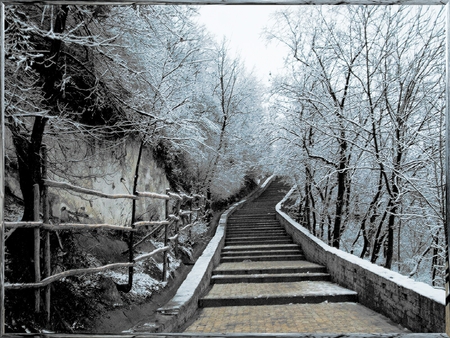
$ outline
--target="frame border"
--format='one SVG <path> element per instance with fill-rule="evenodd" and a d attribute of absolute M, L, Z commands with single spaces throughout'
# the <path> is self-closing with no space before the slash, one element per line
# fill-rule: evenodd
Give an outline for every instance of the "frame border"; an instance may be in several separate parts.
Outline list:
<path fill-rule="evenodd" d="M 5 336 L 5 312 L 4 303 L 5 299 L 4 286 L 5 276 L 4 271 L 5 267 L 4 218 L 4 163 L 5 145 L 4 130 L 5 108 L 4 94 L 5 72 L 5 57 L 4 52 L 5 48 L 5 4 L 58 4 L 81 5 L 85 4 L 106 5 L 127 5 L 131 4 L 166 5 L 242 5 L 446 5 L 446 102 L 445 117 L 446 121 L 445 136 L 445 176 L 446 180 L 445 187 L 445 224 L 444 228 L 446 240 L 446 290 L 445 311 L 446 332 L 450 337 L 450 314 L 449 273 L 450 211 L 450 5 L 449 0 L 134 0 L 130 1 L 114 0 L 43 0 L 39 1 L 33 0 L 0 0 L 0 126 L 0 337 Z"/>

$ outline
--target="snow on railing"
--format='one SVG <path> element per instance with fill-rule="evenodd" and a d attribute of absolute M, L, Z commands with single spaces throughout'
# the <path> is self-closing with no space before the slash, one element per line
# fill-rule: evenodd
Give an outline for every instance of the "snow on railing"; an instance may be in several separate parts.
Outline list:
<path fill-rule="evenodd" d="M 159 248 L 149 253 L 140 255 L 134 259 L 134 262 L 130 263 L 114 263 L 98 267 L 91 268 L 77 269 L 68 270 L 51 276 L 44 279 L 37 283 L 5 283 L 4 288 L 7 289 L 39 288 L 44 287 L 54 282 L 70 276 L 89 273 L 95 273 L 112 269 L 134 266 L 136 262 L 149 258 L 159 253 L 169 250 L 171 248 L 168 246 Z"/>

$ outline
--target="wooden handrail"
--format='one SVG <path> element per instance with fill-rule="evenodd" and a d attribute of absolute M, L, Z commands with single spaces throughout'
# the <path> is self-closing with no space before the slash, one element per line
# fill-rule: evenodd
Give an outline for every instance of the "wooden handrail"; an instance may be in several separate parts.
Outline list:
<path fill-rule="evenodd" d="M 165 225 L 171 223 L 168 221 L 139 221 L 132 224 L 136 227 L 147 226 L 156 226 Z"/>
<path fill-rule="evenodd" d="M 180 218 L 177 216 L 173 214 L 171 214 L 168 216 L 168 220 L 169 219 L 172 221 L 180 221 Z"/>
<path fill-rule="evenodd" d="M 145 259 L 154 255 L 161 252 L 164 252 L 170 249 L 170 246 L 166 246 L 156 249 L 149 253 L 143 254 L 135 258 L 134 261 L 137 262 L 141 260 Z"/>
<path fill-rule="evenodd" d="M 194 224 L 195 223 L 191 223 L 189 224 L 188 224 L 182 228 L 181 227 L 180 232 L 185 230 L 193 226 Z"/>
<path fill-rule="evenodd" d="M 42 221 L 32 222 L 34 221 L 23 221 L 13 222 L 6 221 L 5 220 L 4 225 L 6 228 L 22 228 L 20 227 L 27 228 L 31 228 L 40 226 L 44 225 Z"/>
<path fill-rule="evenodd" d="M 183 196 L 182 198 L 179 194 L 168 192 L 167 193 L 170 197 L 171 198 L 179 200 L 183 200 Z"/>
<path fill-rule="evenodd" d="M 166 196 L 166 194 L 162 194 L 150 192 L 142 192 L 136 191 L 136 195 L 128 194 L 107 194 L 100 191 L 85 188 L 81 187 L 65 182 L 59 182 L 47 179 L 42 180 L 46 186 L 56 188 L 64 189 L 68 189 L 77 192 L 96 196 L 111 199 L 137 199 L 143 197 L 166 200 L 173 199 L 183 200 L 183 198 L 191 199 L 196 198 L 202 198 L 203 196 L 196 194 L 190 196 L 183 193 L 179 194 L 168 192 Z"/>
<path fill-rule="evenodd" d="M 159 199 L 169 200 L 170 198 L 170 196 L 169 195 L 161 194 L 150 192 L 141 192 L 137 191 L 137 196 L 142 197 L 146 197 L 150 198 Z"/>
<path fill-rule="evenodd" d="M 132 229 L 131 227 L 127 227 L 118 225 L 106 224 L 91 224 L 69 223 L 61 223 L 58 225 L 46 224 L 40 221 L 41 222 L 4 222 L 5 228 L 38 228 L 55 231 L 61 230 L 76 229 L 96 229 L 101 228 L 113 230 L 132 231 L 136 231 L 136 229 Z"/>
<path fill-rule="evenodd" d="M 94 273 L 117 268 L 128 267 L 135 265 L 136 262 L 143 260 L 161 252 L 169 250 L 170 246 L 164 246 L 166 247 L 159 248 L 149 253 L 141 255 L 135 258 L 134 263 L 114 263 L 99 267 L 79 269 L 74 269 L 65 271 L 51 276 L 44 279 L 37 283 L 5 283 L 5 289 L 18 289 L 35 288 L 39 288 L 44 287 L 56 281 L 66 277 L 82 274 L 89 273 Z"/>
<path fill-rule="evenodd" d="M 46 179 L 42 181 L 44 182 L 44 184 L 50 187 L 65 189 L 68 189 L 77 192 L 96 196 L 111 199 L 122 199 L 120 198 L 129 199 L 138 199 L 138 196 L 127 194 L 107 194 L 96 190 L 88 189 L 73 185 L 68 183 L 62 182 L 58 182 Z"/>
<path fill-rule="evenodd" d="M 76 275 L 87 273 L 92 273 L 99 272 L 111 269 L 124 267 L 128 267 L 133 265 L 133 263 L 114 263 L 107 265 L 93 268 L 77 269 L 69 270 L 53 275 L 42 280 L 38 283 L 5 283 L 5 289 L 17 289 L 34 288 L 38 288 L 43 287 L 63 278 Z"/>

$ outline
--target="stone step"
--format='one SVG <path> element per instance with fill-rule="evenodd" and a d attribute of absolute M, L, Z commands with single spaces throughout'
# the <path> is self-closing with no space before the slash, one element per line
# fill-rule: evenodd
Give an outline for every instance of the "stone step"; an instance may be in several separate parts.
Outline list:
<path fill-rule="evenodd" d="M 241 228 L 244 227 L 282 227 L 280 223 L 278 221 L 270 222 L 266 221 L 262 221 L 258 222 L 253 221 L 251 222 L 234 222 L 236 223 L 231 222 L 227 224 L 227 229 Z"/>
<path fill-rule="evenodd" d="M 222 257 L 226 257 L 247 256 L 265 256 L 269 255 L 271 256 L 301 254 L 303 253 L 297 248 L 292 248 L 294 249 L 281 249 L 267 250 L 269 249 L 263 250 L 259 250 L 237 251 L 230 251 L 222 252 Z"/>
<path fill-rule="evenodd" d="M 274 220 L 276 216 L 275 208 L 273 206 L 272 208 L 268 207 L 261 207 L 263 208 L 247 210 L 247 208 L 238 210 L 234 212 L 232 216 L 230 217 L 231 219 L 236 218 L 259 218 L 263 217 L 267 218 L 271 218 L 271 216 Z M 273 210 L 268 210 L 268 209 L 272 209 Z"/>
<path fill-rule="evenodd" d="M 282 228 L 281 224 L 277 221 L 273 222 L 269 222 L 266 221 L 262 222 L 252 222 L 242 223 L 244 222 L 238 223 L 233 223 L 227 224 L 227 229 L 231 229 L 249 227 L 278 227 Z"/>
<path fill-rule="evenodd" d="M 246 235 L 256 233 L 261 233 L 272 234 L 281 233 L 285 234 L 286 233 L 285 229 L 279 228 L 266 228 L 262 229 L 260 228 L 258 229 L 243 229 L 227 230 L 226 232 L 227 236 L 234 235 Z"/>
<path fill-rule="evenodd" d="M 241 223 L 245 224 L 252 223 L 270 223 L 274 224 L 275 223 L 279 223 L 279 220 L 278 220 L 274 218 L 273 219 L 266 217 L 260 217 L 256 218 L 256 217 L 249 218 L 239 217 L 239 218 L 232 219 L 234 218 L 228 219 L 228 220 L 227 224 L 232 225 L 236 223 Z"/>
<path fill-rule="evenodd" d="M 247 225 L 242 225 L 238 226 L 228 227 L 227 226 L 226 233 L 238 232 L 236 233 L 243 232 L 255 231 L 259 232 L 264 231 L 278 230 L 282 230 L 284 231 L 285 229 L 279 225 Z"/>
<path fill-rule="evenodd" d="M 208 294 L 203 298 L 199 300 L 199 307 L 205 307 L 234 306 L 259 305 L 295 304 L 310 303 L 335 302 L 357 302 L 357 293 L 326 281 L 303 281 L 301 282 L 259 283 L 218 284 L 214 284 Z"/>
<path fill-rule="evenodd" d="M 283 228 L 279 222 L 278 221 L 272 222 L 262 221 L 260 222 L 251 222 L 243 223 L 245 222 L 237 223 L 233 223 L 227 224 L 227 229 L 231 229 L 247 227 L 278 227 Z"/>
<path fill-rule="evenodd" d="M 233 233 L 231 234 L 226 233 L 226 237 L 228 240 L 235 239 L 239 239 L 260 238 L 274 238 L 287 237 L 287 233 L 283 231 L 273 232 L 260 231 L 262 232 L 250 232 L 238 234 Z"/>
<path fill-rule="evenodd" d="M 269 283 L 290 282 L 313 281 L 330 281 L 331 278 L 329 274 L 325 273 L 285 273 L 281 274 L 253 274 L 231 275 L 216 275 L 212 276 L 211 280 L 211 284 L 220 284 L 243 283 Z"/>
<path fill-rule="evenodd" d="M 326 273 L 326 269 L 324 266 L 309 262 L 305 260 L 300 260 L 296 261 L 261 261 L 223 263 L 219 264 L 215 270 L 213 270 L 212 275 L 225 275 L 258 274 L 268 274 L 305 273 Z"/>
<path fill-rule="evenodd" d="M 228 223 L 243 222 L 241 223 L 256 222 L 280 222 L 273 216 L 274 217 L 263 215 L 258 215 L 260 216 L 255 215 L 251 217 L 242 215 L 238 216 L 236 216 L 233 214 L 234 215 L 229 218 L 228 219 Z"/>
<path fill-rule="evenodd" d="M 286 244 L 264 245 L 249 245 L 251 246 L 245 245 L 224 246 L 221 253 L 230 252 L 242 251 L 255 250 L 272 250 L 287 249 L 291 248 L 292 249 L 299 249 L 300 251 L 300 247 L 298 244 L 292 243 L 290 244 Z"/>
<path fill-rule="evenodd" d="M 260 239 L 262 240 L 255 239 L 251 241 L 247 240 L 226 240 L 225 242 L 225 246 L 247 245 L 254 245 L 275 244 L 292 244 L 293 242 L 291 238 L 285 237 L 287 238 L 279 239 L 273 239 L 273 238 L 269 240 L 267 239 Z"/>
<path fill-rule="evenodd" d="M 242 224 L 277 224 L 281 223 L 277 220 L 275 219 L 269 219 L 261 217 L 262 218 L 258 218 L 250 219 L 245 220 L 241 218 L 234 220 L 228 220 L 227 224 L 229 225 Z"/>
<path fill-rule="evenodd" d="M 261 241 L 268 240 L 281 240 L 286 239 L 291 240 L 291 237 L 287 236 L 286 234 L 276 235 L 271 236 L 271 235 L 266 234 L 262 234 L 260 235 L 252 235 L 235 237 L 229 238 L 226 235 L 226 241 L 231 241 L 239 243 L 242 243 L 253 242 L 253 240 Z"/>
<path fill-rule="evenodd" d="M 268 255 L 252 256 L 245 255 L 239 256 L 228 256 L 222 255 L 220 262 L 222 263 L 227 262 L 232 262 L 253 261 L 276 261 L 299 260 L 303 260 L 306 258 L 301 254 L 292 254 L 278 255 L 274 255 L 266 254 Z"/>
<path fill-rule="evenodd" d="M 284 226 L 283 228 L 280 224 L 241 224 L 237 225 L 227 226 L 226 230 L 227 232 L 232 231 L 238 231 L 247 230 L 245 231 L 254 230 L 269 230 L 271 229 L 276 230 L 280 230 L 280 229 L 284 230 Z"/>

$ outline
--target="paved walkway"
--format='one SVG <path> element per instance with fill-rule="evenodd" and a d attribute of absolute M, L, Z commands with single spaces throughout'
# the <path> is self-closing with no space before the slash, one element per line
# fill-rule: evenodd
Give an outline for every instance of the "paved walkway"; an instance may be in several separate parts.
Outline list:
<path fill-rule="evenodd" d="M 258 306 L 243 306 L 213 307 L 201 309 L 198 319 L 187 328 L 184 332 L 201 333 L 292 333 L 403 333 L 408 332 L 389 320 L 385 317 L 357 303 L 322 303 L 318 304 L 301 304 Z"/>
<path fill-rule="evenodd" d="M 306 261 L 301 250 L 284 231 L 275 217 L 275 205 L 287 192 L 282 182 L 273 182 L 260 197 L 232 215 L 228 221 L 225 246 L 222 251 L 221 262 L 213 273 L 211 291 L 199 301 L 200 308 L 198 316 L 186 329 L 184 333 L 370 333 L 404 333 L 409 332 L 385 317 L 357 303 L 357 293 L 341 287 L 331 282 L 325 267 Z"/>

